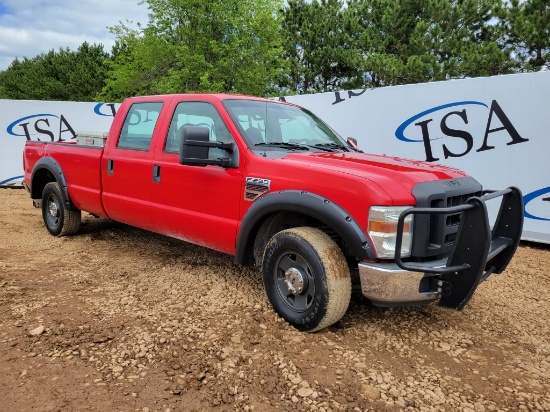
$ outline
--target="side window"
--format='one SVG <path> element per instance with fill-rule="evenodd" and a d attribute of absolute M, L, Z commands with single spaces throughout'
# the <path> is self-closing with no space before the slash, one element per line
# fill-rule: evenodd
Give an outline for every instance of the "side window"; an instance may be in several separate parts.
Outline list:
<path fill-rule="evenodd" d="M 165 152 L 176 153 L 179 151 L 179 145 L 183 131 L 183 126 L 201 126 L 209 128 L 209 137 L 210 141 L 234 141 L 234 140 L 218 112 L 210 103 L 202 102 L 180 102 L 177 106 L 174 112 L 169 129 L 164 150 Z M 220 149 L 210 148 L 209 153 L 209 158 L 217 158 L 225 155 L 224 151 Z"/>
<path fill-rule="evenodd" d="M 145 151 L 149 150 L 153 134 L 163 103 L 158 102 L 152 103 L 134 103 L 130 108 L 124 122 L 117 146 L 119 148 L 126 149 L 141 150 Z"/>

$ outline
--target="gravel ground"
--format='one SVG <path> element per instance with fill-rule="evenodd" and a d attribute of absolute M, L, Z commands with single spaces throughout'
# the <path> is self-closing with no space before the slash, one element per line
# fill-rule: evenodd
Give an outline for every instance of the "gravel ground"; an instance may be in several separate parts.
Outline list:
<path fill-rule="evenodd" d="M 550 274 L 550 248 L 533 244 L 522 244 L 507 271 L 483 283 L 468 306 L 460 313 L 433 306 L 381 309 L 373 306 L 355 291 L 347 314 L 338 324 L 314 334 L 299 333 L 276 316 L 269 306 L 258 269 L 239 267 L 231 256 L 86 215 L 79 235 L 54 239 L 43 227 L 40 211 L 33 208 L 25 190 L 2 189 L 0 197 L 0 409 L 8 411 L 205 411 L 270 411 L 274 410 L 333 411 L 550 411 Z"/>

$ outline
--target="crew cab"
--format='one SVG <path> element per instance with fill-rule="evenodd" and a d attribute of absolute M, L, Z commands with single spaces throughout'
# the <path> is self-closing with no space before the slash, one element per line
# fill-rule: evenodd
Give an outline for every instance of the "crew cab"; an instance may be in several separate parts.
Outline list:
<path fill-rule="evenodd" d="M 183 94 L 127 98 L 115 116 L 104 146 L 74 144 L 70 142 L 26 142 L 24 154 L 25 185 L 36 206 L 41 208 L 46 229 L 54 236 L 74 235 L 78 232 L 82 211 L 234 255 L 239 264 L 260 266 L 267 295 L 275 311 L 298 330 L 313 332 L 337 322 L 348 310 L 353 280 L 358 277 L 362 293 L 376 305 L 384 306 L 435 303 L 447 308 L 462 309 L 480 283 L 493 273 L 503 272 L 518 246 L 523 224 L 523 201 L 519 189 L 512 187 L 498 191 L 484 191 L 480 183 L 459 170 L 423 162 L 363 153 L 336 133 L 310 111 L 288 103 L 246 96 L 214 94 Z M 486 203 L 490 198 L 500 202 L 500 212 L 490 227 Z"/>

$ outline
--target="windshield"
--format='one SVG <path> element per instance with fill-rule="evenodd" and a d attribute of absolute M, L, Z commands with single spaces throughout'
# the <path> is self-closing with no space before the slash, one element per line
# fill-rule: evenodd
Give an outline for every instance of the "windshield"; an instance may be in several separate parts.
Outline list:
<path fill-rule="evenodd" d="M 273 102 L 250 100 L 236 99 L 223 102 L 233 120 L 238 126 L 248 145 L 254 150 L 280 150 L 345 151 L 350 151 L 343 139 L 328 126 L 313 114 L 305 109 L 290 105 Z"/>

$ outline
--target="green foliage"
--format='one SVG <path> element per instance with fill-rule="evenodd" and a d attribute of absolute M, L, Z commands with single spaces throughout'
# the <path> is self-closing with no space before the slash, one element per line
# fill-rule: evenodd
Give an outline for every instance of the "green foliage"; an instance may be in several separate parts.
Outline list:
<path fill-rule="evenodd" d="M 509 73 L 513 67 L 510 61 L 509 53 L 497 43 L 500 34 L 494 23 L 496 9 L 501 2 L 497 0 L 463 0 L 459 1 L 437 0 L 412 0 L 405 2 L 398 0 L 352 0 L 348 2 L 350 25 L 354 42 L 353 46 L 362 58 L 362 68 L 365 74 L 364 86 L 369 87 L 432 81 L 464 77 L 482 76 Z"/>
<path fill-rule="evenodd" d="M 215 0 L 198 2 L 194 0 L 146 0 L 150 10 L 148 26 L 142 29 L 132 30 L 122 24 L 111 29 L 117 38 L 117 50 L 110 64 L 110 73 L 101 95 L 103 99 L 118 100 L 130 95 L 162 93 L 201 92 L 226 92 L 259 95 L 269 94 L 275 88 L 275 83 L 282 73 L 278 10 L 282 7 L 282 0 Z"/>
<path fill-rule="evenodd" d="M 105 62 L 109 55 L 103 50 L 103 45 L 90 45 L 85 42 L 74 52 L 68 49 L 61 49 L 57 52 L 53 50 L 30 59 L 14 60 L 6 70 L 0 73 L 0 97 L 8 99 L 25 99 L 75 101 L 93 101 L 103 85 L 107 70 Z"/>
<path fill-rule="evenodd" d="M 285 58 L 288 63 L 288 71 L 284 83 L 290 91 L 303 93 L 318 92 L 323 92 L 358 86 L 354 80 L 359 74 L 357 68 L 357 57 L 355 51 L 351 49 L 351 42 L 350 33 L 346 29 L 346 9 L 342 0 L 315 0 L 311 1 L 301 0 L 289 0 L 287 6 L 283 12 L 282 29 Z"/>
<path fill-rule="evenodd" d="M 550 68 L 550 3 L 545 0 L 289 0 L 141 0 L 150 10 L 148 25 L 134 29 L 122 24 L 110 28 L 117 41 L 109 57 L 101 45 L 82 44 L 76 52 L 64 49 L 13 62 L 8 69 L 0 73 L 0 98 L 89 101 L 96 99 L 116 101 L 132 95 L 195 92 L 229 92 L 263 96 L 276 94 L 309 93 L 493 75 Z"/>
<path fill-rule="evenodd" d="M 530 71 L 537 71 L 543 68 L 550 69 L 550 3 L 546 0 L 528 0 L 522 1 L 516 0 L 512 0 L 508 6 L 503 8 L 501 15 L 503 17 L 501 21 L 501 27 L 505 34 L 506 43 L 515 55 L 521 70 Z"/>

